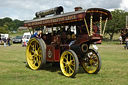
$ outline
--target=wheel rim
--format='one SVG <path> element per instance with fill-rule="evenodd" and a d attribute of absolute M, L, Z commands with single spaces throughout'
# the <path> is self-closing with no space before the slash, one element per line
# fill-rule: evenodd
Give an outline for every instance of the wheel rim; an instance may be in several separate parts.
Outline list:
<path fill-rule="evenodd" d="M 34 70 L 39 69 L 41 63 L 42 53 L 41 48 L 38 41 L 37 40 L 33 38 L 33 39 L 30 40 L 27 46 L 27 50 L 26 53 L 28 65 L 30 66 L 30 68 Z"/>
<path fill-rule="evenodd" d="M 86 57 L 82 59 L 82 65 L 84 69 L 87 73 L 93 73 L 98 69 L 99 61 L 97 54 L 93 51 L 91 50 L 87 52 L 85 56 Z"/>
<path fill-rule="evenodd" d="M 66 51 L 61 55 L 60 64 L 61 70 L 64 75 L 68 77 L 72 76 L 75 71 L 75 63 L 76 63 L 74 58 L 72 54 L 70 52 Z"/>

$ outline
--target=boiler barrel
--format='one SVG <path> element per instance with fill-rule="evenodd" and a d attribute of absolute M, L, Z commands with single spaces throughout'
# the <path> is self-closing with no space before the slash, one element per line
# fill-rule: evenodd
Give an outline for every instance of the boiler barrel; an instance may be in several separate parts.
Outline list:
<path fill-rule="evenodd" d="M 37 18 L 46 17 L 44 16 L 52 14 L 56 15 L 60 14 L 63 10 L 63 7 L 61 6 L 53 8 L 47 10 L 36 12 L 35 14 Z"/>

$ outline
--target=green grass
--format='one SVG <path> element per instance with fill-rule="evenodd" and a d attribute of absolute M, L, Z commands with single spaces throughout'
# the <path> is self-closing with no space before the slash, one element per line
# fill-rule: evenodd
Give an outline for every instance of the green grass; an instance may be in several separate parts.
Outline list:
<path fill-rule="evenodd" d="M 26 59 L 25 58 L 25 52 L 26 48 L 25 47 L 21 47 L 21 45 L 19 45 L 15 44 L 10 47 L 5 47 L 1 45 L 0 46 L 0 85 L 128 85 L 128 81 L 127 83 L 128 77 L 128 50 L 123 49 L 123 45 L 111 44 L 105 44 L 103 43 L 102 45 L 98 45 L 99 48 L 98 51 L 101 57 L 102 61 L 102 67 L 98 74 L 88 74 L 83 71 L 82 67 L 80 67 L 79 71 L 75 77 L 76 78 L 68 78 L 63 75 L 62 74 L 59 68 L 60 67 L 54 67 L 51 65 L 47 65 L 41 70 L 32 70 L 26 67 L 25 64 Z"/>

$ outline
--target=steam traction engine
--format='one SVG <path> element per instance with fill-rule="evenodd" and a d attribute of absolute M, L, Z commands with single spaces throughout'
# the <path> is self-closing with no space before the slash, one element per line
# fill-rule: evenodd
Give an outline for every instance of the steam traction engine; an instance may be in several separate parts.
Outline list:
<path fill-rule="evenodd" d="M 74 12 L 64 13 L 63 12 L 63 8 L 61 5 L 60 7 L 56 7 L 48 10 L 42 11 L 36 13 L 36 17 L 37 19 L 25 21 L 24 25 L 28 27 L 29 30 L 33 29 L 33 33 L 36 30 L 40 30 L 43 32 L 41 38 L 37 38 L 35 37 L 30 39 L 27 46 L 26 51 L 26 56 L 27 62 L 30 68 L 34 70 L 40 69 L 47 63 L 55 63 L 59 62 L 60 64 L 60 68 L 63 74 L 68 77 L 74 77 L 78 71 L 79 70 L 79 66 L 82 66 L 86 73 L 94 74 L 99 72 L 101 68 L 101 59 L 97 51 L 93 49 L 89 49 L 91 43 L 92 44 L 102 39 L 103 34 L 104 34 L 107 21 L 111 19 L 111 13 L 107 10 L 100 8 L 95 8 L 83 9 L 80 7 L 76 7 Z M 50 15 L 51 14 L 55 14 L 52 16 L 47 16 L 46 18 L 46 15 Z M 101 24 L 104 23 L 104 26 Z"/>

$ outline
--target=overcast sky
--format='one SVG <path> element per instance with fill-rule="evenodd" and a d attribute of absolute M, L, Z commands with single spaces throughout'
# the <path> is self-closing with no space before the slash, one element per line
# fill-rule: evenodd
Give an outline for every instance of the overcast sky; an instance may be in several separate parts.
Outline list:
<path fill-rule="evenodd" d="M 9 17 L 13 19 L 26 20 L 34 19 L 32 18 L 35 17 L 35 13 L 38 11 L 44 10 L 58 6 L 62 6 L 64 7 L 64 11 L 67 12 L 74 11 L 74 7 L 80 6 L 84 9 L 95 7 L 100 8 L 104 8 L 110 10 L 116 9 L 120 9 L 124 10 L 128 12 L 128 0 L 0 0 L 0 19 L 2 18 Z"/>

